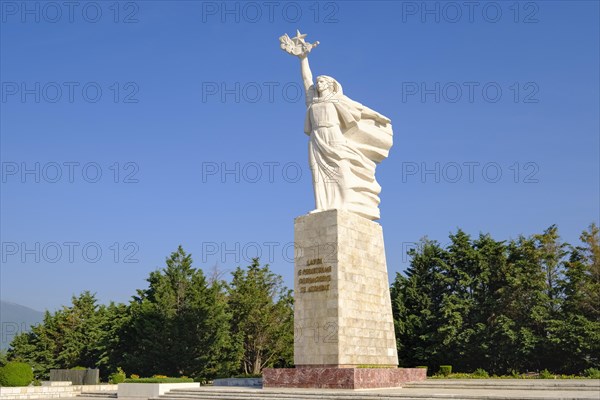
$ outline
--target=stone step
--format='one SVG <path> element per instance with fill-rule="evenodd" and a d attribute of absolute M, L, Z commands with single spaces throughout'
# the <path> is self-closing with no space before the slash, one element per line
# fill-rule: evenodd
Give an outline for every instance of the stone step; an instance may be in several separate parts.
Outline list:
<path fill-rule="evenodd" d="M 556 396 L 551 394 L 547 396 L 531 395 L 508 396 L 503 394 L 497 395 L 490 394 L 486 395 L 479 394 L 473 395 L 466 393 L 459 393 L 412 394 L 409 393 L 392 395 L 386 394 L 370 394 L 362 393 L 350 396 L 331 393 L 322 393 L 317 396 L 308 396 L 299 393 L 292 395 L 266 396 L 262 393 L 256 393 L 249 396 L 245 396 L 239 393 L 226 393 L 222 395 L 207 392 L 202 394 L 199 394 L 193 399 L 198 400 L 248 400 L 275 399 L 298 400 L 316 399 L 325 400 L 559 400 L 593 400 L 598 399 L 598 396 L 560 395 Z M 189 400 L 189 398 L 185 398 L 166 396 L 160 396 L 160 398 L 152 398 L 148 400 Z"/>
<path fill-rule="evenodd" d="M 377 396 L 362 396 L 348 397 L 332 395 L 324 395 L 314 398 L 325 400 L 392 400 L 396 399 L 405 400 L 509 400 L 517 400 L 517 398 L 497 397 L 465 396 L 453 394 L 445 395 L 437 394 L 435 395 L 422 395 L 418 396 L 410 395 L 406 395 L 399 397 Z M 198 400 L 241 400 L 254 399 L 259 400 L 267 398 L 259 395 L 255 397 L 241 397 L 233 394 L 226 397 L 218 397 L 207 395 L 195 398 Z M 557 400 L 557 397 L 519 397 L 518 400 Z M 561 397 L 560 400 L 594 400 L 589 398 L 569 397 Z M 287 397 L 284 399 L 293 400 L 304 400 L 308 399 L 302 395 L 297 395 L 294 397 Z M 275 399 L 283 399 L 283 397 L 272 397 Z M 157 399 L 148 399 L 155 400 Z"/>
<path fill-rule="evenodd" d="M 442 395 L 444 394 L 437 394 L 433 398 L 429 395 L 418 395 L 408 394 L 392 396 L 384 395 L 368 395 L 363 393 L 349 396 L 337 394 L 331 394 L 323 393 L 313 396 L 307 396 L 303 394 L 279 395 L 267 395 L 260 393 L 249 395 L 230 393 L 220 395 L 213 393 L 204 393 L 193 398 L 196 400 L 250 400 L 274 399 L 297 400 L 317 399 L 322 400 L 416 400 L 421 400 L 434 398 L 439 400 L 455 400 L 459 399 L 472 400 L 483 400 L 481 396 L 461 396 L 459 397 L 455 394 Z M 186 398 L 167 396 L 160 396 L 160 398 L 152 398 L 148 400 L 188 400 L 191 398 Z M 548 400 L 543 397 L 534 397 L 528 398 L 520 397 L 519 400 Z M 563 398 L 560 400 L 583 400 L 578 398 Z"/>
<path fill-rule="evenodd" d="M 362 392 L 350 393 L 338 393 L 326 390 L 319 392 L 299 392 L 295 391 L 286 393 L 282 392 L 276 392 L 272 393 L 259 390 L 252 392 L 230 392 L 204 391 L 191 395 L 183 396 L 179 394 L 168 393 L 155 400 L 203 400 L 207 399 L 214 400 L 223 400 L 270 399 L 293 400 L 321 399 L 334 400 L 360 400 L 375 399 L 379 400 L 388 399 L 406 399 L 406 396 L 397 396 L 389 397 L 389 395 L 383 396 L 377 393 L 366 393 Z"/>
<path fill-rule="evenodd" d="M 173 400 L 194 399 L 208 394 L 217 398 L 228 398 L 233 395 L 243 398 L 264 398 L 291 399 L 304 398 L 302 399 L 323 398 L 333 398 L 337 399 L 346 398 L 355 400 L 358 398 L 375 398 L 380 399 L 383 394 L 369 390 L 361 390 L 355 391 L 347 389 L 283 389 L 274 390 L 272 389 L 257 389 L 249 388 L 233 390 L 221 390 L 221 388 L 215 388 L 211 390 L 206 389 L 194 391 L 186 391 L 172 390 L 159 398 L 163 399 L 167 398 Z M 384 395 L 389 396 L 394 394 L 387 393 Z"/>
<path fill-rule="evenodd" d="M 77 395 L 77 397 L 106 398 L 117 398 L 117 392 L 100 391 L 98 392 L 84 392 L 80 394 Z"/>
<path fill-rule="evenodd" d="M 212 392 L 206 391 L 193 394 L 176 394 L 170 393 L 160 396 L 160 400 L 172 400 L 211 399 L 287 399 L 291 400 L 300 399 L 334 399 L 338 400 L 347 399 L 354 400 L 361 399 L 366 397 L 361 397 L 360 393 L 346 395 L 333 393 L 322 392 L 314 393 L 297 392 L 283 393 L 274 393 L 264 392 L 260 389 L 255 392 L 220 392 L 216 391 Z M 368 397 L 373 398 L 381 399 L 380 395 L 379 397 Z"/>
<path fill-rule="evenodd" d="M 550 379 L 546 380 L 542 379 L 533 379 L 529 380 L 521 379 L 486 379 L 452 380 L 431 379 L 426 381 L 406 383 L 403 387 L 408 388 L 438 388 L 461 389 L 491 389 L 514 390 L 544 390 L 595 391 L 600 392 L 600 380 L 586 379 L 570 379 L 556 380 Z"/>
<path fill-rule="evenodd" d="M 314 399 L 325 400 L 420 400 L 428 399 L 443 400 L 456 400 L 460 399 L 471 400 L 557 400 L 587 400 L 600 398 L 599 386 L 592 381 L 569 387 L 562 382 L 547 382 L 535 383 L 519 390 L 505 390 L 508 388 L 495 385 L 468 385 L 464 388 L 459 387 L 455 384 L 451 384 L 452 388 L 439 388 L 432 386 L 414 388 L 363 390 L 354 391 L 350 390 L 288 389 L 269 389 L 218 387 L 203 387 L 196 389 L 179 389 L 173 390 L 162 396 L 149 400 L 257 400 L 261 399 L 268 400 L 272 399 L 283 400 L 310 400 Z"/>

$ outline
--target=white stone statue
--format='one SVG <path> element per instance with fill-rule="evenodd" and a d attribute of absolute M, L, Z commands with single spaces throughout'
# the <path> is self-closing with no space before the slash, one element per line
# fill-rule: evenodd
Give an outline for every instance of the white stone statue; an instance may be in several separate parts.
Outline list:
<path fill-rule="evenodd" d="M 308 43 L 303 39 L 307 36 L 297 31 L 297 37 L 291 38 L 286 34 L 280 37 L 281 48 L 288 53 L 300 59 L 302 76 L 305 89 L 307 111 L 304 130 L 309 137 L 309 163 L 312 173 L 316 208 L 311 213 L 334 209 L 344 209 L 371 220 L 379 219 L 379 195 L 381 188 L 375 178 L 375 169 L 377 164 L 387 157 L 392 144 L 393 135 L 390 119 L 349 98 L 343 94 L 342 86 L 333 78 L 328 76 L 318 76 L 315 86 L 309 65 L 308 55 L 320 42 Z"/>

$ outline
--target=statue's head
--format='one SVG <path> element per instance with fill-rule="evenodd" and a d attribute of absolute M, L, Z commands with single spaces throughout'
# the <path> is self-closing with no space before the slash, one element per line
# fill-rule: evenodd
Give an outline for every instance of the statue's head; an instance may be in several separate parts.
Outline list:
<path fill-rule="evenodd" d="M 320 97 L 323 93 L 330 93 L 334 95 L 342 95 L 343 93 L 341 85 L 333 78 L 329 76 L 321 75 L 316 78 L 316 88 Z"/>

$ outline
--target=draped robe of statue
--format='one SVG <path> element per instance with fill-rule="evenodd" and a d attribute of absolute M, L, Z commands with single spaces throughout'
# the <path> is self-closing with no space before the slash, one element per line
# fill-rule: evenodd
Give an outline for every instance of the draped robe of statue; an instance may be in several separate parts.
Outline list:
<path fill-rule="evenodd" d="M 392 128 L 390 124 L 379 124 L 373 119 L 364 116 L 377 113 L 344 95 L 340 84 L 333 78 L 325 77 L 333 82 L 334 90 L 333 94 L 324 98 L 319 98 L 314 85 L 308 89 L 306 99 L 307 111 L 304 131 L 309 137 L 309 163 L 312 173 L 316 208 L 313 212 L 335 209 L 345 209 L 371 220 L 380 219 L 379 204 L 379 195 L 381 188 L 375 178 L 375 169 L 377 164 L 387 157 L 392 144 Z"/>

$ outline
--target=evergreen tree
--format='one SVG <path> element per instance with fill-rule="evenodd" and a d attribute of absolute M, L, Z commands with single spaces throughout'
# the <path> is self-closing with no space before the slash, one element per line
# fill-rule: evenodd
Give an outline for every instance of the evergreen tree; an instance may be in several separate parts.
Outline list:
<path fill-rule="evenodd" d="M 240 365 L 240 370 L 245 374 L 260 374 L 263 368 L 275 366 L 287 366 L 292 363 L 293 335 L 293 303 L 291 291 L 284 287 L 282 278 L 270 271 L 268 265 L 261 267 L 257 257 L 247 269 L 237 268 L 233 273 L 233 278 L 229 288 L 229 305 L 232 313 L 231 332 L 238 345 Z"/>
<path fill-rule="evenodd" d="M 576 373 L 588 368 L 600 366 L 600 240 L 599 229 L 595 224 L 591 224 L 589 228 L 581 234 L 580 239 L 583 245 L 571 248 L 569 260 L 565 264 L 565 278 L 562 282 L 562 291 L 564 298 L 560 317 L 552 322 L 550 339 L 554 345 L 553 354 L 555 360 L 560 360 L 560 368 L 567 373 Z"/>
<path fill-rule="evenodd" d="M 227 312 L 222 293 L 223 284 L 217 283 L 209 286 L 202 270 L 192 267 L 192 258 L 180 246 L 166 261 L 166 268 L 151 273 L 148 279 L 149 287 L 144 290 L 139 290 L 131 306 L 131 320 L 126 339 L 132 346 L 124 361 L 124 366 L 128 372 L 149 376 L 156 374 L 175 376 L 185 375 L 201 378 L 208 378 L 224 371 L 232 362 L 232 344 L 227 338 L 229 316 Z"/>
<path fill-rule="evenodd" d="M 126 333 L 131 321 L 130 307 L 124 304 L 111 302 L 108 306 L 100 309 L 101 313 L 101 318 L 100 329 L 105 333 L 98 345 L 97 360 L 96 365 L 100 370 L 100 376 L 102 380 L 107 380 L 110 374 L 117 372 L 117 368 L 123 366 L 123 361 L 129 351 L 128 344 L 124 339 L 127 337 Z"/>
<path fill-rule="evenodd" d="M 571 255 L 565 272 L 567 279 L 564 285 L 566 311 L 579 314 L 592 321 L 600 322 L 600 229 L 595 224 L 591 224 L 588 229 L 581 234 L 580 239 L 583 245 L 571 248 Z"/>
<path fill-rule="evenodd" d="M 431 369 L 440 364 L 444 357 L 440 351 L 438 329 L 440 325 L 442 303 L 447 287 L 444 259 L 446 258 L 445 252 L 438 243 L 425 238 L 421 240 L 417 249 L 411 249 L 408 254 L 412 257 L 411 264 L 406 273 L 406 277 L 398 273 L 391 289 L 392 301 L 392 309 L 395 325 L 400 366 L 409 366 L 426 365 Z"/>
<path fill-rule="evenodd" d="M 11 359 L 21 360 L 32 365 L 37 378 L 48 379 L 50 369 L 59 368 L 72 368 L 78 366 L 92 368 L 96 367 L 101 349 L 99 345 L 103 340 L 106 333 L 101 328 L 101 316 L 103 308 L 97 305 L 95 296 L 86 290 L 78 297 L 73 297 L 71 306 L 62 308 L 53 314 L 46 312 L 43 323 L 33 327 L 31 331 L 22 333 L 14 338 L 8 354 Z"/>

